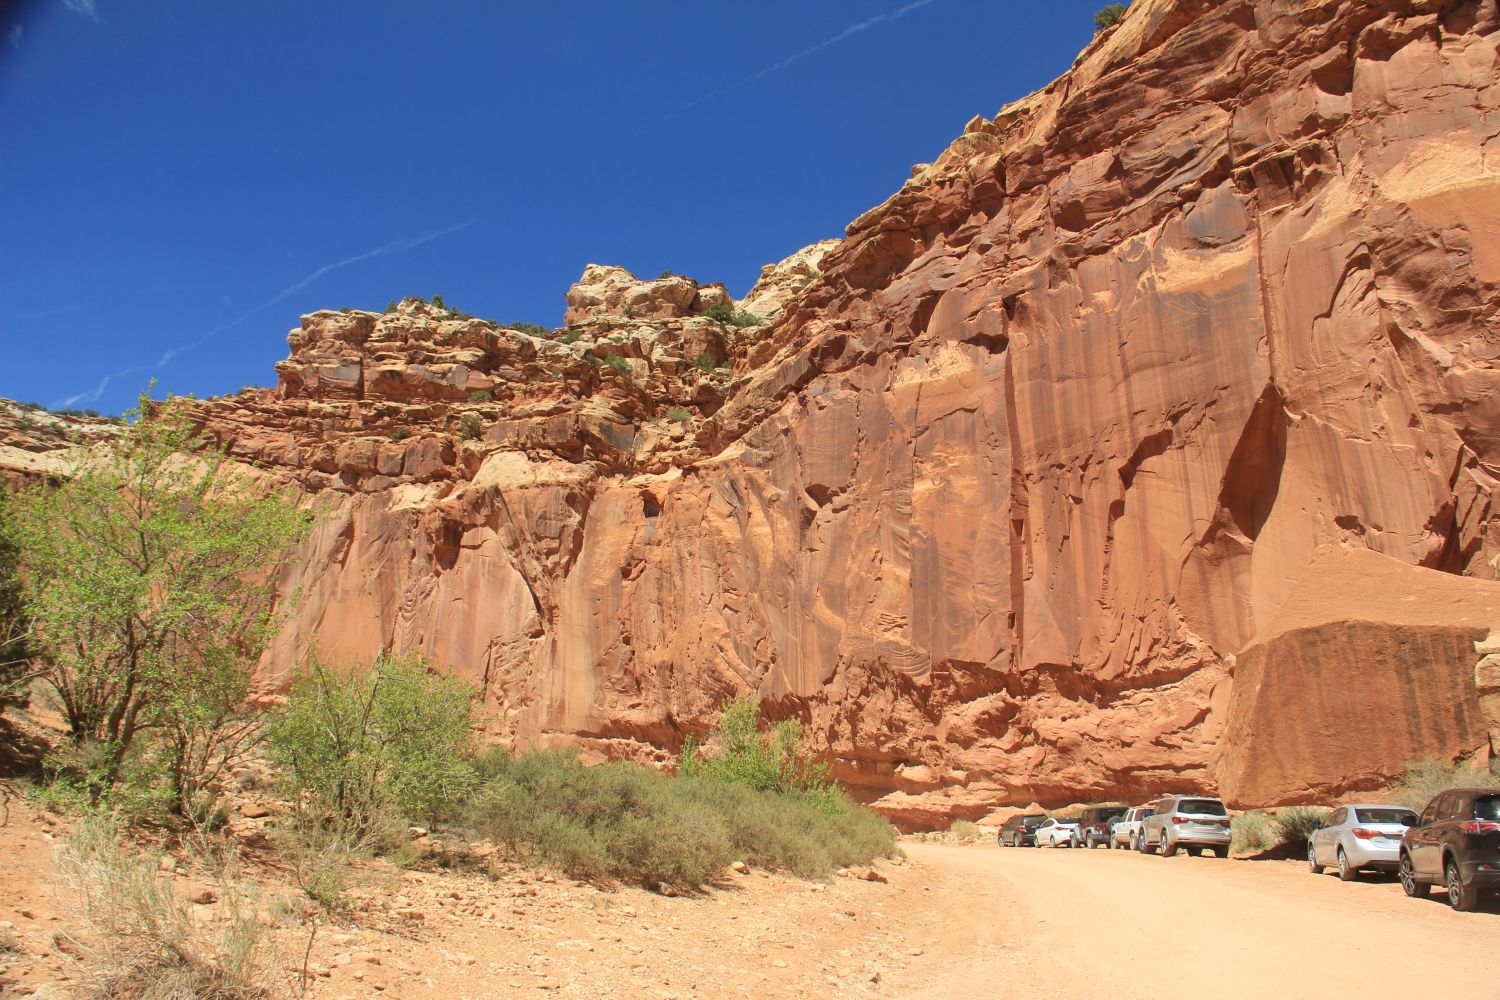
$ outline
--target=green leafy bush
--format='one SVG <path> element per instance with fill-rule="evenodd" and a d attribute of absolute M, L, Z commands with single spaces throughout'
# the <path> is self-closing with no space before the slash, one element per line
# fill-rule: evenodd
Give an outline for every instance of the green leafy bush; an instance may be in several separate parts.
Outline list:
<path fill-rule="evenodd" d="M 433 820 L 450 812 L 474 787 L 470 722 L 474 693 L 465 682 L 435 673 L 421 657 L 386 654 L 365 671 L 341 671 L 316 661 L 294 684 L 284 707 L 272 717 L 266 733 L 269 754 L 281 768 L 293 801 L 362 832 L 368 829 L 388 806 L 406 817 Z"/>
<path fill-rule="evenodd" d="M 389 438 L 393 442 L 400 442 L 410 437 L 410 433 L 409 428 L 401 427 L 393 431 Z"/>
<path fill-rule="evenodd" d="M 484 403 L 493 401 L 494 397 L 492 392 L 488 390 L 476 390 L 469 393 L 469 401 L 472 403 Z"/>
<path fill-rule="evenodd" d="M 581 333 L 577 331 L 572 331 L 562 334 L 556 338 L 559 343 L 570 345 L 577 342 L 581 337 Z"/>
<path fill-rule="evenodd" d="M 461 439 L 468 440 L 476 440 L 481 437 L 483 430 L 483 420 L 479 413 L 467 412 L 461 415 L 458 422 L 458 432 Z"/>
<path fill-rule="evenodd" d="M 1111 28 L 1123 18 L 1126 12 L 1126 3 L 1111 3 L 1097 11 L 1094 16 L 1094 22 L 1096 34 Z"/>
<path fill-rule="evenodd" d="M 628 360 L 620 355 L 611 355 L 603 360 L 604 365 L 616 371 L 626 374 L 630 374 L 632 369 Z"/>
<path fill-rule="evenodd" d="M 694 362 L 694 366 L 701 372 L 706 373 L 710 373 L 714 371 L 718 368 L 718 363 L 712 355 L 708 351 L 703 351 L 697 357 Z"/>
<path fill-rule="evenodd" d="M 757 325 L 761 323 L 762 319 L 758 316 L 747 311 L 740 311 L 733 316 L 730 322 L 737 328 L 745 328 Z"/>
<path fill-rule="evenodd" d="M 803 794 L 818 800 L 835 796 L 839 792 L 829 779 L 826 766 L 814 759 L 805 747 L 800 723 L 793 719 L 784 720 L 764 733 L 760 728 L 761 709 L 757 699 L 734 699 L 723 709 L 708 742 L 713 754 L 706 754 L 703 748 L 691 740 L 684 746 L 679 765 L 680 773 L 782 794 Z"/>
<path fill-rule="evenodd" d="M 515 322 L 504 325 L 508 328 L 539 338 L 549 338 L 553 333 L 552 329 L 543 325 L 529 322 Z"/>
<path fill-rule="evenodd" d="M 436 308 L 446 310 L 447 308 L 442 295 L 433 295 L 430 300 L 431 305 Z"/>
<path fill-rule="evenodd" d="M 666 416 L 668 420 L 679 423 L 689 423 L 692 419 L 692 414 L 686 409 L 682 407 L 672 407 L 667 410 Z"/>

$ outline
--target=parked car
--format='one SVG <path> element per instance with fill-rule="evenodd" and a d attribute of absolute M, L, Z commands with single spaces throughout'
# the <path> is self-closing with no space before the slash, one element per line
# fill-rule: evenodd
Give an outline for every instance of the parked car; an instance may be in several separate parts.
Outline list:
<path fill-rule="evenodd" d="M 1327 867 L 1336 867 L 1341 880 L 1354 881 L 1362 869 L 1394 871 L 1398 866 L 1401 840 L 1408 827 L 1416 824 L 1418 817 L 1414 811 L 1399 806 L 1354 804 L 1336 808 L 1309 838 L 1308 861 L 1310 871 L 1318 875 Z"/>
<path fill-rule="evenodd" d="M 1078 828 L 1077 822 L 1049 817 L 1039 824 L 1035 832 L 1035 846 L 1042 847 L 1073 846 L 1075 833 Z"/>
<path fill-rule="evenodd" d="M 1231 834 L 1228 812 L 1222 801 L 1217 798 L 1187 795 L 1175 795 L 1159 800 L 1142 823 L 1140 848 L 1144 853 L 1158 852 L 1165 857 L 1173 856 L 1181 848 L 1194 858 L 1207 848 L 1220 858 L 1228 857 Z"/>
<path fill-rule="evenodd" d="M 1134 850 L 1139 849 L 1138 841 L 1142 820 L 1154 810 L 1154 805 L 1132 806 L 1117 820 L 1110 826 L 1109 843 L 1110 848 L 1122 848 Z"/>
<path fill-rule="evenodd" d="M 1078 818 L 1078 832 L 1075 837 L 1075 845 L 1090 848 L 1109 845 L 1109 826 L 1120 818 L 1128 807 L 1121 805 L 1110 805 L 1085 808 Z"/>
<path fill-rule="evenodd" d="M 1432 885 L 1446 886 L 1450 905 L 1456 910 L 1475 910 L 1482 892 L 1500 890 L 1500 787 L 1452 789 L 1440 793 L 1429 802 L 1416 824 L 1406 830 L 1399 849 L 1399 871 L 1405 894 L 1415 898 L 1425 897 Z"/>
<path fill-rule="evenodd" d="M 998 832 L 997 841 L 1001 847 L 1012 846 L 1017 847 L 1036 846 L 1035 833 L 1037 827 L 1048 818 L 1045 814 L 1013 815 L 1003 823 Z"/>

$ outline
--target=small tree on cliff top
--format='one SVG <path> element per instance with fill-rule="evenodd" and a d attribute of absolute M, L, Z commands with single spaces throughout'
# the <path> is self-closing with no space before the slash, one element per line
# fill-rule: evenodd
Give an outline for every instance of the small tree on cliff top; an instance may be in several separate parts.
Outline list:
<path fill-rule="evenodd" d="M 1097 11 L 1094 16 L 1094 22 L 1096 34 L 1104 31 L 1118 23 L 1125 16 L 1127 4 L 1123 3 L 1111 3 Z"/>
<path fill-rule="evenodd" d="M 24 611 L 32 622 L 30 655 L 43 680 L 56 692 L 80 760 L 88 760 L 88 773 L 79 775 L 96 799 L 118 780 L 126 757 L 142 738 L 170 775 L 173 805 L 183 807 L 244 747 L 250 731 L 241 724 L 251 669 L 273 633 L 277 568 L 305 535 L 311 517 L 202 439 L 188 415 L 179 407 L 157 404 L 144 394 L 125 432 L 87 457 L 61 485 L 45 483 L 20 491 L 9 502 L 10 535 L 21 554 Z"/>

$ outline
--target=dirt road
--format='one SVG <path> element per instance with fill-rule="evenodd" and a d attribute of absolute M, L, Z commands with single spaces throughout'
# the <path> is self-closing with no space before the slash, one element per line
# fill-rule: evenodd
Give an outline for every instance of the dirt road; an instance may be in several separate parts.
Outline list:
<path fill-rule="evenodd" d="M 1367 875 L 1360 883 L 1344 884 L 1332 875 L 1312 876 L 1301 863 L 1146 857 L 1134 853 L 916 844 L 906 845 L 915 874 L 927 874 L 935 904 L 911 932 L 930 943 L 922 956 L 890 981 L 887 995 L 920 998 L 964 996 L 1158 998 L 1166 996 L 1212 996 L 1217 1000 L 1332 995 L 1426 996 L 1433 988 L 1486 1000 L 1500 1000 L 1500 978 L 1493 945 L 1500 940 L 1500 908 L 1489 902 L 1481 913 L 1455 914 L 1443 902 L 1407 900 L 1394 878 Z"/>

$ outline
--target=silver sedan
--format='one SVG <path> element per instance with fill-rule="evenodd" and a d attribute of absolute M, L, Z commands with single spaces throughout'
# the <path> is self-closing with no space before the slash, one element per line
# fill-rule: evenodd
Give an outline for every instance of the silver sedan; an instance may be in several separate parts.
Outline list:
<path fill-rule="evenodd" d="M 1400 806 L 1355 804 L 1337 807 L 1309 838 L 1308 861 L 1310 871 L 1317 875 L 1329 867 L 1335 867 L 1342 881 L 1354 881 L 1361 869 L 1397 870 L 1401 839 L 1407 827 L 1415 824 L 1418 818 L 1412 810 Z"/>

